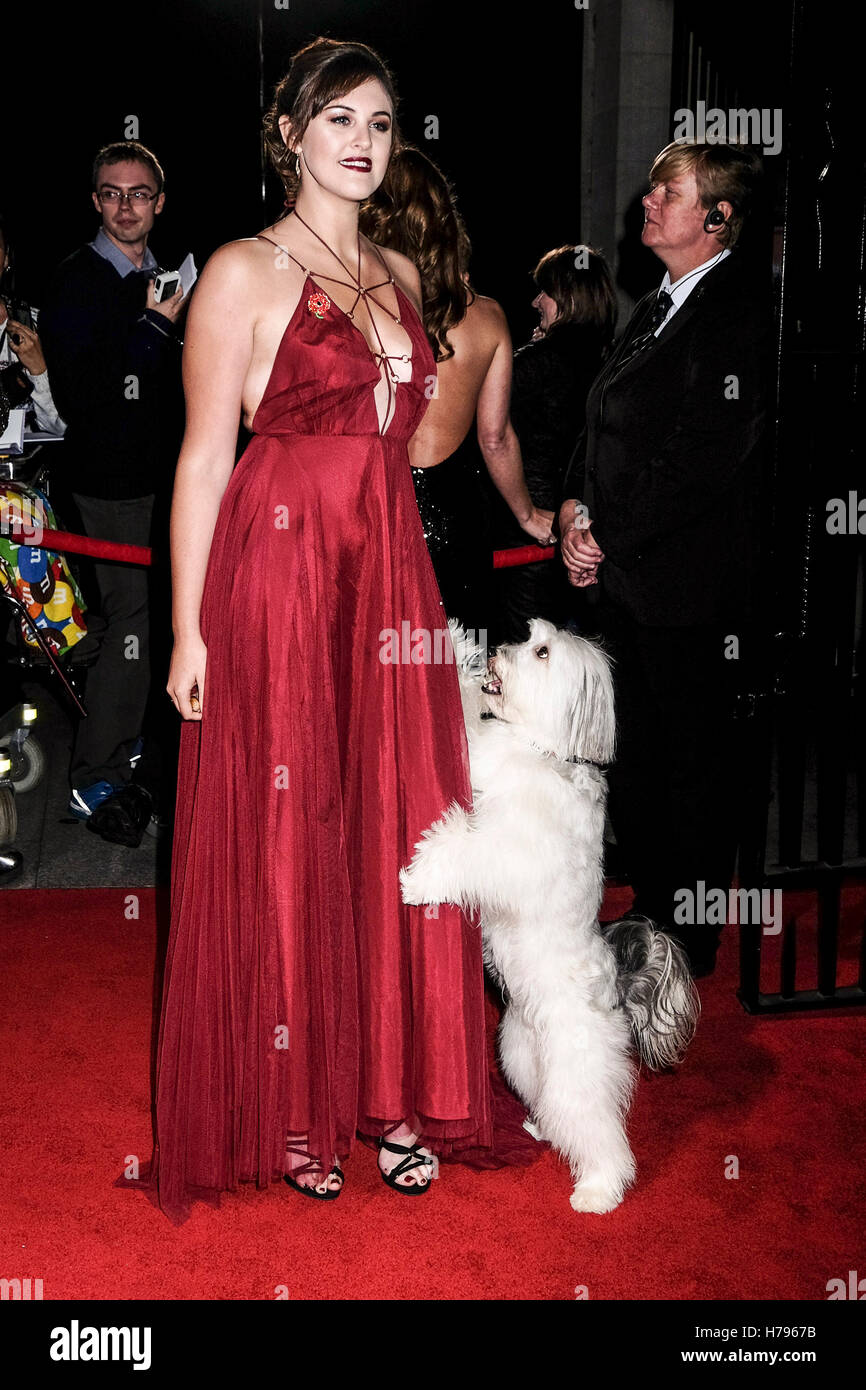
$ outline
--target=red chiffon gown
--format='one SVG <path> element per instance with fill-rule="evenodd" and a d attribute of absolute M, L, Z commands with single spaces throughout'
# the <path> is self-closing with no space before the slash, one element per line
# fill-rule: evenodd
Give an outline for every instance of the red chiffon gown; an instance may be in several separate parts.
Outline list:
<path fill-rule="evenodd" d="M 282 338 L 246 450 L 225 489 L 213 537 L 201 605 L 201 631 L 208 650 L 202 719 L 182 726 L 173 852 L 171 921 L 158 1043 L 155 1150 L 142 1185 L 175 1223 L 186 1219 L 193 1199 L 209 1201 L 247 1181 L 263 1188 L 285 1173 L 287 1133 L 304 1134 L 326 1170 L 350 1153 L 356 1139 L 417 1113 L 423 1140 L 444 1158 L 492 1151 L 492 1098 L 486 1051 L 481 943 L 478 925 L 456 908 L 404 906 L 397 877 L 422 832 L 454 802 L 471 806 L 468 755 L 455 665 L 412 662 L 405 633 L 443 629 L 445 618 L 414 495 L 406 444 L 424 413 L 436 370 L 423 326 L 400 287 L 385 291 L 411 341 L 410 377 L 392 385 L 391 418 L 383 433 L 374 396 L 381 369 L 363 334 L 308 271 L 301 298 Z M 401 636 L 403 661 L 384 660 L 390 631 Z"/>

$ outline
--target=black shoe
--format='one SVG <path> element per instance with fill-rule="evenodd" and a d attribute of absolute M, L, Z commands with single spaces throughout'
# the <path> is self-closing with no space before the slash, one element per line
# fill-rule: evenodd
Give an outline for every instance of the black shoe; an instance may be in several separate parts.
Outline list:
<path fill-rule="evenodd" d="M 153 808 L 153 797 L 144 787 L 130 783 L 115 792 L 113 796 L 100 804 L 87 820 L 87 828 L 108 842 L 138 849 L 151 819 Z"/>
<path fill-rule="evenodd" d="M 319 1201 L 335 1201 L 343 1191 L 344 1173 L 339 1166 L 335 1165 L 326 1176 L 321 1177 L 318 1184 L 301 1184 L 289 1173 L 283 1173 L 284 1180 L 289 1186 L 303 1195 Z M 286 1152 L 309 1160 L 293 1168 L 291 1172 L 300 1175 L 316 1172 L 324 1173 L 321 1163 L 317 1157 L 309 1152 L 303 1145 L 307 1135 L 299 1136 L 297 1143 L 287 1143 Z M 339 1178 L 340 1186 L 336 1188 L 326 1187 L 325 1192 L 321 1193 L 316 1190 L 316 1186 L 329 1181 L 331 1177 Z"/>
<path fill-rule="evenodd" d="M 414 1169 L 430 1165 L 431 1157 L 424 1155 L 418 1142 L 411 1146 L 405 1146 L 390 1142 L 384 1136 L 378 1138 L 378 1149 L 385 1149 L 392 1153 L 401 1154 L 405 1157 L 387 1173 L 379 1168 L 383 1182 L 392 1189 L 406 1195 L 416 1195 L 429 1191 L 431 1184 L 430 1177 L 422 1182 L 417 1177 L 412 1184 L 402 1184 L 396 1180 Z"/>
<path fill-rule="evenodd" d="M 321 1193 L 317 1191 L 315 1186 L 311 1184 L 300 1184 L 289 1174 L 283 1174 L 284 1181 L 295 1190 L 304 1195 L 319 1201 L 334 1201 L 341 1195 L 344 1178 L 344 1174 L 340 1167 L 335 1165 L 327 1176 L 319 1181 L 327 1181 L 332 1177 L 339 1178 L 341 1185 L 337 1188 L 327 1188 L 325 1192 Z M 323 1171 L 317 1160 L 313 1160 L 300 1166 L 294 1170 L 300 1174 L 317 1171 Z"/>

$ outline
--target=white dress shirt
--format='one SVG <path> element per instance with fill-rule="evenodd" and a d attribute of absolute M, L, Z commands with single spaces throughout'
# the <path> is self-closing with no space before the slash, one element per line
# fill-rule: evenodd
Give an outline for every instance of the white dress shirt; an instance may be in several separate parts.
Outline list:
<path fill-rule="evenodd" d="M 671 296 L 673 303 L 664 319 L 655 332 L 656 338 L 667 325 L 672 317 L 682 305 L 699 282 L 703 275 L 732 253 L 726 248 L 673 283 L 667 270 L 658 291 L 665 291 Z"/>

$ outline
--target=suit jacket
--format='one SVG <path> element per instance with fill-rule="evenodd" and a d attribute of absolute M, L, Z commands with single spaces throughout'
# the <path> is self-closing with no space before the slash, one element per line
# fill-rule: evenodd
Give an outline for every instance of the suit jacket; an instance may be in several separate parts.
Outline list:
<path fill-rule="evenodd" d="M 735 252 L 705 274 L 653 343 L 617 371 L 633 340 L 648 328 L 657 291 L 647 295 L 637 306 L 619 344 L 589 390 L 585 428 L 565 475 L 562 500 L 575 497 L 587 506 L 594 536 L 606 557 L 598 570 L 602 594 L 638 621 L 656 627 L 706 623 L 742 609 L 749 598 L 759 543 L 758 521 L 772 321 L 768 296 L 756 286 Z"/>

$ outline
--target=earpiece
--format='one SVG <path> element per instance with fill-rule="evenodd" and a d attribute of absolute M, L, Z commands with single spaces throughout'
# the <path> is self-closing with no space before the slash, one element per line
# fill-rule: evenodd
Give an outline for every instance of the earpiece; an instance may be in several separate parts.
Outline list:
<path fill-rule="evenodd" d="M 715 207 L 708 212 L 704 220 L 703 227 L 704 231 L 709 233 L 718 228 L 725 225 L 727 220 L 719 208 Z"/>

